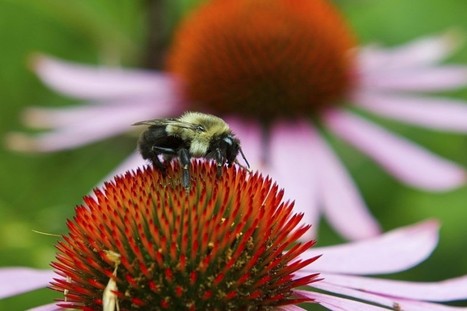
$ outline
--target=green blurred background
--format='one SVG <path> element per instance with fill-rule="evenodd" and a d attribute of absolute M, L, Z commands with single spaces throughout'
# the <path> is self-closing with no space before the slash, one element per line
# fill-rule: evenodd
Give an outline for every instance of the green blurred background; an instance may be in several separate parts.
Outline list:
<path fill-rule="evenodd" d="M 126 66 L 142 66 L 145 61 L 147 34 L 146 20 L 147 4 L 158 5 L 164 1 L 120 0 L 0 0 L 0 136 L 10 131 L 24 131 L 20 119 L 22 109 L 30 105 L 51 107 L 70 105 L 77 102 L 48 90 L 27 67 L 31 54 L 41 52 L 69 60 L 92 64 L 110 64 L 120 63 Z M 56 238 L 35 233 L 33 230 L 57 234 L 66 233 L 65 220 L 73 216 L 73 209 L 85 194 L 135 149 L 135 137 L 127 136 L 110 139 L 74 150 L 55 153 L 31 155 L 11 152 L 0 145 L 0 266 L 26 266 L 46 268 L 54 257 L 54 245 Z M 386 230 L 413 223 L 429 218 L 438 218 L 442 224 L 440 245 L 431 258 L 416 268 L 392 277 L 404 279 L 432 281 L 467 274 L 467 244 L 465 240 L 467 233 L 466 187 L 447 193 L 427 193 L 404 187 L 361 154 L 339 141 L 333 140 L 334 145 L 357 183 L 368 205 Z M 439 33 L 456 28 L 467 38 L 467 5 L 465 0 L 335 0 L 336 5 L 344 12 L 362 44 L 377 42 L 389 46 L 400 44 L 420 36 Z M 389 127 L 443 156 L 467 167 L 467 136 L 433 132 L 392 122 L 379 120 Z M 45 289 L 17 297 L 0 301 L 0 310 L 21 310 L 47 302 L 58 295 Z M 170 39 L 170 32 L 177 20 L 195 0 L 167 0 L 161 26 L 162 38 Z M 326 245 L 342 241 L 323 223 L 318 245 Z M 450 58 L 448 62 L 467 64 L 467 44 Z M 453 97 L 467 100 L 467 88 L 448 94 Z"/>

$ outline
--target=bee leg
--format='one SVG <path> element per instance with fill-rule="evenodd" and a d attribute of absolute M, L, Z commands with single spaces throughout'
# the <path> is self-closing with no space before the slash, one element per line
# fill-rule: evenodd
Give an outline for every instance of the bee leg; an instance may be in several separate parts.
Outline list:
<path fill-rule="evenodd" d="M 164 155 L 175 155 L 177 154 L 175 150 L 174 149 L 157 146 L 152 146 L 151 151 L 154 155 L 150 159 L 154 166 L 155 166 L 162 172 L 165 177 L 166 173 L 166 166 L 160 160 L 158 156 L 161 154 Z"/>
<path fill-rule="evenodd" d="M 166 174 L 166 169 L 165 167 L 162 163 L 159 158 L 159 154 L 155 153 L 153 153 L 149 158 L 149 159 L 153 166 L 154 167 L 160 171 L 165 177 Z"/>
<path fill-rule="evenodd" d="M 222 149 L 217 148 L 215 151 L 215 157 L 217 173 L 217 178 L 220 178 L 222 175 L 222 168 L 224 164 L 225 160 L 225 158 L 221 150 Z"/>
<path fill-rule="evenodd" d="M 190 163 L 191 165 L 189 152 L 187 149 L 181 148 L 178 153 L 179 158 L 182 169 L 182 184 L 184 188 L 188 189 L 190 185 Z"/>

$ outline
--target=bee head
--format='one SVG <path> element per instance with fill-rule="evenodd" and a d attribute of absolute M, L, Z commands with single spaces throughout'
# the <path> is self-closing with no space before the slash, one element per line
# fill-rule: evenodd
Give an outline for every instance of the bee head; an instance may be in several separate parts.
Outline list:
<path fill-rule="evenodd" d="M 234 152 L 230 155 L 234 158 L 230 159 L 228 154 L 229 163 L 231 163 L 235 162 L 244 168 L 246 168 L 249 172 L 250 170 L 250 165 L 244 154 L 240 145 L 240 141 L 231 134 L 226 137 L 225 141 L 231 148 Z M 239 152 L 240 153 L 246 165 L 246 167 L 240 164 L 236 159 L 236 158 Z"/>
<path fill-rule="evenodd" d="M 248 162 L 240 146 L 240 141 L 231 134 L 227 134 L 229 135 L 225 135 L 222 139 L 222 143 L 224 146 L 225 153 L 226 155 L 227 164 L 232 165 L 235 161 L 238 165 L 239 164 L 236 158 L 239 153 L 241 154 L 243 159 L 247 165 L 247 170 L 250 167 Z"/>
<path fill-rule="evenodd" d="M 222 136 L 219 142 L 219 144 L 222 150 L 224 150 L 225 155 L 225 159 L 230 166 L 233 162 L 234 162 L 239 151 L 239 143 L 237 139 L 231 134 L 227 134 L 227 135 Z"/>

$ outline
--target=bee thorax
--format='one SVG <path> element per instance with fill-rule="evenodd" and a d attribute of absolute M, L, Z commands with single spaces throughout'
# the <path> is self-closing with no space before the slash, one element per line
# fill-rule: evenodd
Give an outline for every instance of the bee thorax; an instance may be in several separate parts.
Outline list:
<path fill-rule="evenodd" d="M 209 145 L 209 143 L 204 141 L 194 140 L 191 142 L 190 149 L 190 154 L 194 157 L 202 157 L 206 155 Z"/>

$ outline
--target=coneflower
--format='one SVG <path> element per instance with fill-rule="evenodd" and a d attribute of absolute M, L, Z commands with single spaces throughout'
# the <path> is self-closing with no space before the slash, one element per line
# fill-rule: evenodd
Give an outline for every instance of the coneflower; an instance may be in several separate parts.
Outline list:
<path fill-rule="evenodd" d="M 301 244 L 297 239 L 310 227 L 297 225 L 301 217 L 293 212 L 291 203 L 282 200 L 282 193 L 270 179 L 235 168 L 228 169 L 218 181 L 213 166 L 206 163 L 194 162 L 192 187 L 188 193 L 180 183 L 180 170 L 169 167 L 167 177 L 162 177 L 158 171 L 147 168 L 118 177 L 94 193 L 94 198 L 87 197 L 84 204 L 76 208 L 76 216 L 68 222 L 69 231 L 58 245 L 57 256 L 52 265 L 56 271 L 42 271 L 20 267 L 0 268 L 0 299 L 33 290 L 48 285 L 59 292 L 59 302 L 35 308 L 30 311 L 64 311 L 70 309 L 115 311 L 134 310 L 259 310 L 301 311 L 308 304 L 319 304 L 330 310 L 348 311 L 361 310 L 375 311 L 388 310 L 459 310 L 439 303 L 467 299 L 467 276 L 426 283 L 382 279 L 367 275 L 388 274 L 406 270 L 427 259 L 437 244 L 439 227 L 436 221 L 429 221 L 391 231 L 374 238 L 342 245 L 307 249 L 313 245 L 312 241 Z"/>
<path fill-rule="evenodd" d="M 318 280 L 316 272 L 296 279 L 294 273 L 314 261 L 317 255 L 305 260 L 296 260 L 300 255 L 312 246 L 314 242 L 299 243 L 298 239 L 308 230 L 310 226 L 298 226 L 302 215 L 293 213 L 293 203 L 283 201 L 283 192 L 269 179 L 257 174 L 250 174 L 242 169 L 228 168 L 220 179 L 216 177 L 214 165 L 194 162 L 191 187 L 188 192 L 181 184 L 179 166 L 169 166 L 166 178 L 159 171 L 148 168 L 116 177 L 114 181 L 106 183 L 101 190 L 95 190 L 94 197 L 86 197 L 83 205 L 77 207 L 75 217 L 68 222 L 69 232 L 58 245 L 57 257 L 52 265 L 56 272 L 63 277 L 52 282 L 52 288 L 63 293 L 62 307 L 90 310 L 118 310 L 166 310 L 268 310 L 278 306 L 293 304 L 311 300 L 295 293 L 296 288 Z"/>

